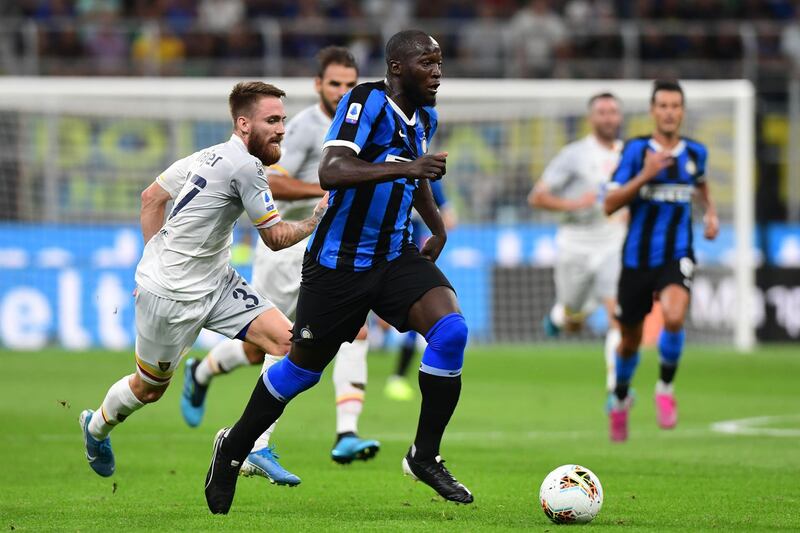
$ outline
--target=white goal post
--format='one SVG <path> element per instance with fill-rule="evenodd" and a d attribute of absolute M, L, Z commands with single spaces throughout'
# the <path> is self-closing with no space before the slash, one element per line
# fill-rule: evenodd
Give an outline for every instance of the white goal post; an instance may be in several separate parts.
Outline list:
<path fill-rule="evenodd" d="M 6 77 L 0 81 L 0 208 L 22 222 L 99 222 L 135 221 L 137 194 L 168 163 L 192 150 L 223 140 L 216 134 L 228 124 L 227 95 L 237 78 L 52 78 Z M 586 129 L 581 121 L 589 96 L 609 91 L 621 99 L 626 117 L 625 135 L 648 133 L 651 123 L 647 113 L 652 84 L 648 81 L 612 80 L 444 79 L 439 94 L 440 132 L 436 146 L 451 152 L 447 172 L 461 196 L 462 219 L 486 222 L 528 220 L 532 215 L 525 212 L 522 194 L 557 150 Z M 722 221 L 733 228 L 736 255 L 726 262 L 735 275 L 735 311 L 729 323 L 731 339 L 716 339 L 748 352 L 755 344 L 755 328 L 753 319 L 756 258 L 754 244 L 755 92 L 749 80 L 681 82 L 687 98 L 686 133 L 709 146 L 709 178 L 713 193 L 721 191 L 720 212 Z M 317 99 L 311 79 L 266 79 L 285 91 L 288 117 Z M 124 132 L 112 130 L 114 124 L 126 120 L 148 130 L 164 149 L 145 151 L 132 158 L 125 150 Z M 118 154 L 119 160 L 112 164 L 80 145 L 84 139 Z M 82 189 L 65 193 L 66 181 L 75 175 L 90 176 Z M 203 128 L 187 128 L 185 123 L 202 121 L 216 124 L 213 135 L 202 137 Z M 63 200 L 65 194 L 78 194 L 84 203 L 76 208 Z M 108 183 L 114 183 L 114 194 L 99 191 Z M 105 198 L 119 199 L 120 205 L 105 205 Z M 495 207 L 487 207 L 486 197 L 492 198 Z M 6 141 L 14 137 L 16 144 L 12 149 Z M 42 210 L 39 204 L 58 207 Z"/>

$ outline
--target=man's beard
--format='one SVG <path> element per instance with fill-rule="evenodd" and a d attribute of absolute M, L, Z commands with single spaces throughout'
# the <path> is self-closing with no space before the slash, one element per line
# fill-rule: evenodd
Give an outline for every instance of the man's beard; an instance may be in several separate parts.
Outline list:
<path fill-rule="evenodd" d="M 336 102 L 331 101 L 325 98 L 324 96 L 320 95 L 321 97 L 322 104 L 327 114 L 332 117 L 335 116 L 338 105 L 338 101 Z"/>
<path fill-rule="evenodd" d="M 611 142 L 617 139 L 618 129 L 617 127 L 611 128 L 607 128 L 601 127 L 596 129 L 595 133 L 598 138 L 603 141 L 607 142 Z"/>
<path fill-rule="evenodd" d="M 404 85 L 404 91 L 407 96 L 410 103 L 416 107 L 423 107 L 425 106 L 436 107 L 436 95 L 432 95 L 423 88 L 420 88 L 415 82 L 409 82 Z"/>
<path fill-rule="evenodd" d="M 257 158 L 266 166 L 268 166 L 278 162 L 281 156 L 281 151 L 280 147 L 267 142 L 266 135 L 253 130 L 250 135 L 248 142 L 248 152 L 252 155 Z"/>

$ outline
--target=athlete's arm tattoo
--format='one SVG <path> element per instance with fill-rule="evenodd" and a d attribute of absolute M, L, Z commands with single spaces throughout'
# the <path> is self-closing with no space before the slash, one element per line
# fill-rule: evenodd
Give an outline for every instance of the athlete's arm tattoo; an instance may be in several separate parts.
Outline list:
<path fill-rule="evenodd" d="M 301 241 L 313 233 L 325 213 L 325 204 L 321 201 L 316 207 L 311 217 L 300 221 L 282 221 L 268 228 L 260 229 L 259 233 L 263 241 L 271 250 L 275 251 L 287 248 Z"/>

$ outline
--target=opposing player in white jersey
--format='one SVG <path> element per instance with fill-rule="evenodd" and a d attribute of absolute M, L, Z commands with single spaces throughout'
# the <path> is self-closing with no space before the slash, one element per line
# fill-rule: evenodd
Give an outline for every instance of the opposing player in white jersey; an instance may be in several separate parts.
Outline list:
<path fill-rule="evenodd" d="M 198 152 L 171 165 L 142 195 L 141 220 L 145 249 L 136 271 L 135 311 L 137 336 L 135 350 L 136 372 L 121 379 L 110 388 L 98 411 L 83 410 L 80 420 L 89 465 L 101 476 L 111 476 L 116 468 L 109 435 L 112 429 L 138 409 L 161 398 L 184 354 L 191 348 L 203 327 L 233 338 L 244 339 L 271 353 L 285 353 L 289 348 L 291 323 L 281 311 L 244 281 L 229 264 L 233 226 L 245 211 L 267 246 L 275 250 L 291 247 L 311 234 L 325 211 L 325 199 L 319 203 L 310 217 L 300 222 L 284 222 L 276 209 L 262 164 L 272 164 L 280 158 L 285 118 L 282 89 L 260 82 L 245 82 L 235 85 L 228 99 L 234 124 L 231 140 Z M 168 199 L 175 199 L 173 209 L 164 223 L 165 207 Z"/>
<path fill-rule="evenodd" d="M 318 55 L 318 72 L 314 82 L 320 101 L 300 112 L 288 122 L 280 161 L 267 169 L 271 189 L 284 220 L 297 220 L 306 217 L 325 193 L 319 185 L 318 169 L 324 138 L 329 128 L 338 103 L 342 96 L 356 85 L 358 73 L 354 58 L 346 48 L 331 46 L 321 50 Z M 356 340 L 342 345 L 336 357 L 333 374 L 337 416 L 336 430 L 337 436 L 330 456 L 339 463 L 370 459 L 380 448 L 376 440 L 361 439 L 358 435 L 358 421 L 362 408 L 367 377 L 367 353 L 366 328 L 362 328 Z M 192 427 L 199 425 L 204 414 L 207 389 L 214 376 L 250 364 L 263 364 L 263 371 L 283 357 L 283 353 L 266 355 L 256 346 L 233 339 L 224 341 L 214 347 L 202 361 L 188 359 L 185 368 L 185 383 L 181 400 L 181 408 L 185 421 Z M 270 252 L 259 242 L 254 256 L 252 285 L 294 321 L 301 278 L 302 264 L 307 240 L 279 252 Z M 260 475 L 279 485 L 297 485 L 302 480 L 281 466 L 269 441 L 274 425 L 257 442 L 239 472 L 244 475 Z"/>
<path fill-rule="evenodd" d="M 564 213 L 556 236 L 557 258 L 555 268 L 556 303 L 544 320 L 545 331 L 554 337 L 562 329 L 573 331 L 580 329 L 586 316 L 599 305 L 605 305 L 610 323 L 605 342 L 608 392 L 613 391 L 615 386 L 615 351 L 621 337 L 616 317 L 616 292 L 621 262 L 620 256 L 626 229 L 621 217 L 609 218 L 603 213 L 599 195 L 618 164 L 622 143 L 618 138 L 622 117 L 619 100 L 611 93 L 601 93 L 590 98 L 588 117 L 591 133 L 582 139 L 566 145 L 546 167 L 542 176 L 529 195 L 530 206 Z"/>

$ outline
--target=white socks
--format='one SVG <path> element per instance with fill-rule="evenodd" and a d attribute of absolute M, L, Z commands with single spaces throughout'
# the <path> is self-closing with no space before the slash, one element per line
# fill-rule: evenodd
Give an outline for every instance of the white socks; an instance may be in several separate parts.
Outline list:
<path fill-rule="evenodd" d="M 337 419 L 337 434 L 350 432 L 357 433 L 357 423 L 362 410 L 365 393 L 363 388 L 367 381 L 367 366 L 366 359 L 369 345 L 367 340 L 356 340 L 351 343 L 342 344 L 336 356 L 333 373 L 333 381 L 335 390 Z M 354 384 L 361 385 L 361 388 L 354 386 Z"/>
<path fill-rule="evenodd" d="M 553 307 L 550 312 L 550 320 L 556 327 L 560 328 L 564 328 L 566 321 L 566 311 L 564 305 L 557 302 Z"/>
<path fill-rule="evenodd" d="M 615 328 L 609 328 L 606 334 L 604 351 L 605 349 L 606 375 L 606 387 L 609 392 L 614 392 L 616 385 L 616 352 L 620 342 L 621 342 L 621 333 L 619 329 Z"/>
<path fill-rule="evenodd" d="M 122 378 L 109 389 L 105 398 L 99 409 L 95 412 L 90 421 L 88 429 L 90 434 L 97 440 L 104 440 L 116 425 L 125 420 L 131 414 L 145 405 L 137 399 L 130 387 L 129 380 L 134 376 L 131 374 Z"/>
<path fill-rule="evenodd" d="M 656 394 L 661 394 L 674 395 L 674 384 L 670 383 L 668 384 L 659 379 L 657 380 L 655 390 Z"/>
<path fill-rule="evenodd" d="M 199 364 L 195 372 L 195 378 L 200 385 L 207 386 L 213 376 L 222 373 L 226 373 L 236 368 L 250 364 L 244 351 L 243 341 L 235 339 L 228 339 L 214 346 L 208 354 Z"/>
<path fill-rule="evenodd" d="M 274 430 L 279 419 L 278 419 L 263 433 L 257 439 L 251 451 L 254 452 L 267 447 L 272 433 Z M 267 353 L 264 358 L 261 375 L 263 375 L 272 365 L 281 360 L 284 356 L 274 356 Z"/>

